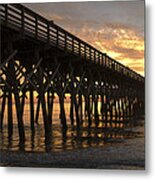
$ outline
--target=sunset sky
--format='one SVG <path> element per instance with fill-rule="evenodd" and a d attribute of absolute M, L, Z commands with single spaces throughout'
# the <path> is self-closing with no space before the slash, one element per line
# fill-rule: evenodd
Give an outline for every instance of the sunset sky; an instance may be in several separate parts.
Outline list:
<path fill-rule="evenodd" d="M 138 0 L 140 1 L 121 1 L 93 2 L 53 3 L 47 3 L 23 4 L 42 15 L 50 20 L 53 20 L 56 24 L 60 26 L 84 40 L 103 52 L 139 73 L 139 74 L 144 75 L 144 1 Z"/>

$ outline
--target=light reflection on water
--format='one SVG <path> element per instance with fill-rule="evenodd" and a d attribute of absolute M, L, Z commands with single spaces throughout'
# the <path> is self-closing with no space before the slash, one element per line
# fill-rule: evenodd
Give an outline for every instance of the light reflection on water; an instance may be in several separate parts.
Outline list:
<path fill-rule="evenodd" d="M 35 135 L 33 135 L 28 127 L 25 128 L 26 136 L 26 140 L 24 145 L 20 144 L 18 136 L 18 130 L 16 126 L 14 129 L 14 133 L 12 139 L 7 138 L 7 132 L 5 127 L 4 130 L 0 137 L 1 141 L 1 149 L 6 150 L 12 150 L 16 151 L 18 150 L 33 151 L 37 152 L 48 151 L 54 151 L 71 150 L 75 149 L 91 147 L 100 146 L 104 146 L 107 144 L 119 143 L 123 142 L 126 138 L 134 137 L 135 135 L 136 134 L 131 131 L 118 130 L 112 129 L 114 130 L 108 130 L 101 128 L 95 129 L 97 128 L 84 128 L 80 130 L 79 129 L 75 129 L 70 127 L 66 132 L 64 131 L 59 127 L 55 125 L 53 126 L 51 139 L 48 139 L 48 143 L 45 143 L 44 133 L 42 125 L 38 125 L 36 129 Z"/>
<path fill-rule="evenodd" d="M 42 115 L 40 112 L 39 125 L 35 125 L 35 134 L 32 134 L 30 128 L 29 105 L 27 104 L 24 111 L 24 120 L 25 128 L 26 140 L 24 144 L 19 141 L 17 124 L 16 117 L 16 113 L 13 114 L 14 118 L 14 126 L 12 139 L 8 138 L 7 125 L 7 115 L 5 114 L 4 128 L 3 133 L 0 133 L 0 150 L 8 150 L 19 151 L 17 150 L 26 151 L 42 152 L 47 151 L 59 151 L 79 149 L 83 148 L 94 147 L 105 146 L 109 144 L 113 146 L 117 143 L 121 143 L 125 140 L 129 138 L 133 138 L 141 134 L 136 134 L 131 131 L 131 128 L 123 129 L 123 123 L 113 124 L 112 125 L 113 128 L 105 128 L 102 122 L 100 123 L 98 128 L 93 127 L 89 128 L 87 126 L 87 121 L 84 121 L 82 129 L 78 129 L 70 126 L 69 109 L 69 103 L 65 103 L 65 107 L 68 127 L 67 131 L 63 130 L 60 124 L 59 113 L 59 103 L 54 104 L 53 124 L 51 133 L 51 137 L 45 140 L 44 136 L 44 132 Z M 13 107 L 14 111 L 15 109 L 14 105 Z"/>

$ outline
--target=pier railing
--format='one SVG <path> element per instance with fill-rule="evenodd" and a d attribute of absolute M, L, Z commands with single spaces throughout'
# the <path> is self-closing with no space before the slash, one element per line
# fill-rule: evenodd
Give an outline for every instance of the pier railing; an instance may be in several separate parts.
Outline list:
<path fill-rule="evenodd" d="M 116 61 L 104 53 L 101 52 L 92 46 L 73 35 L 57 25 L 52 21 L 50 21 L 29 9 L 24 6 L 20 4 L 1 4 L 0 9 L 1 23 L 4 23 L 9 26 L 9 25 L 16 29 L 20 30 L 23 34 L 28 35 L 32 37 L 42 41 L 60 49 L 81 57 L 86 60 L 91 61 L 92 61 L 96 64 L 100 64 L 99 65 L 112 70 L 121 74 L 129 77 L 138 81 L 144 82 L 144 78 L 143 77 L 127 67 Z"/>

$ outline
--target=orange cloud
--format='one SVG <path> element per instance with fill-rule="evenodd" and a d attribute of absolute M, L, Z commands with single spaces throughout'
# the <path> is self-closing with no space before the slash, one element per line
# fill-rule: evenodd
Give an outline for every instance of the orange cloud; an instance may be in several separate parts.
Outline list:
<path fill-rule="evenodd" d="M 103 52 L 107 53 L 108 55 L 133 69 L 142 75 L 144 75 L 144 5 L 144 1 L 129 1 L 121 2 L 91 2 L 79 3 L 81 2 L 73 3 L 54 3 L 24 4 L 30 7 L 46 17 L 50 20 L 54 20 L 55 23 L 86 41 L 95 47 Z"/>
<path fill-rule="evenodd" d="M 94 29 L 89 28 L 86 24 L 81 30 L 73 29 L 74 28 L 69 29 L 70 31 L 83 39 L 91 44 L 95 47 L 103 52 L 106 52 L 108 55 L 124 64 L 125 65 L 133 69 L 139 73 L 139 74 L 144 75 L 144 40 L 143 35 L 139 35 L 133 28 L 123 25 L 115 24 L 105 24 L 102 29 L 101 29 L 97 31 Z M 136 61 L 137 65 L 133 66 Z"/>

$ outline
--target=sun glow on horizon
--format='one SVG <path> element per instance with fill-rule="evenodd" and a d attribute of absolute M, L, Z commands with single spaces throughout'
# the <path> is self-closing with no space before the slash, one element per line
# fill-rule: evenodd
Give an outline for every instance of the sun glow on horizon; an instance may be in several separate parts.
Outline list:
<path fill-rule="evenodd" d="M 45 17 L 50 20 L 53 19 L 54 23 L 59 25 L 66 30 L 77 36 L 101 51 L 107 54 L 114 59 L 127 66 L 143 76 L 144 76 L 144 49 L 145 51 L 144 42 L 144 2 L 140 1 L 134 2 L 119 2 L 115 3 L 111 2 L 103 2 L 98 3 L 96 2 L 92 4 L 88 2 L 84 3 L 49 3 L 48 6 L 45 4 L 30 4 L 28 5 Z"/>
<path fill-rule="evenodd" d="M 105 53 L 117 61 L 132 69 L 143 76 L 144 76 L 144 39 L 143 37 L 138 35 L 133 29 L 124 29 L 117 27 L 115 30 L 115 27 L 112 31 L 110 26 L 110 28 L 106 27 L 101 30 L 97 32 L 93 30 L 88 29 L 85 27 L 82 31 L 78 31 L 70 30 L 72 32 L 83 39 L 88 42 L 96 48 Z"/>

